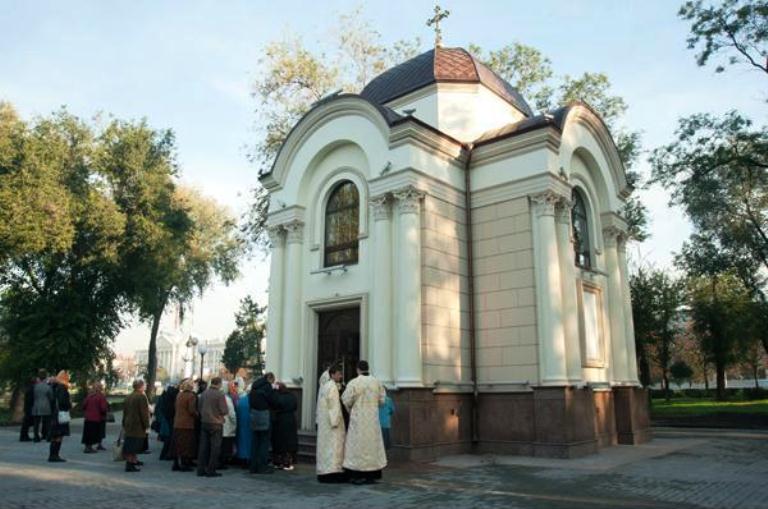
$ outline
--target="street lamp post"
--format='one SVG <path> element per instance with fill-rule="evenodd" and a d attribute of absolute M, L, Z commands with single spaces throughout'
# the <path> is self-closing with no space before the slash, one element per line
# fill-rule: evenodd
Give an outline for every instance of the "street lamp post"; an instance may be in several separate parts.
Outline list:
<path fill-rule="evenodd" d="M 204 362 L 204 358 L 207 352 L 207 345 L 201 343 L 198 347 L 198 351 L 200 354 L 201 359 L 200 364 L 200 380 L 204 379 L 203 378 Z"/>
<path fill-rule="evenodd" d="M 195 348 L 198 344 L 198 340 L 194 337 L 190 335 L 186 344 L 188 350 L 191 355 L 191 364 L 189 374 L 190 378 L 194 376 L 195 352 Z"/>

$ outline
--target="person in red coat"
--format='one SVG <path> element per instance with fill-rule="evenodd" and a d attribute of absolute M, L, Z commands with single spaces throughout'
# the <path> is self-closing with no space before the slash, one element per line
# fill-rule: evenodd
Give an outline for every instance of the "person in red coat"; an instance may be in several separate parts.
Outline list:
<path fill-rule="evenodd" d="M 85 446 L 84 453 L 96 453 L 97 451 L 93 446 L 98 446 L 103 438 L 103 428 L 107 418 L 108 406 L 107 400 L 103 393 L 103 388 L 101 384 L 97 382 L 92 387 L 90 392 L 83 403 L 84 425 L 82 439 L 82 444 Z"/>

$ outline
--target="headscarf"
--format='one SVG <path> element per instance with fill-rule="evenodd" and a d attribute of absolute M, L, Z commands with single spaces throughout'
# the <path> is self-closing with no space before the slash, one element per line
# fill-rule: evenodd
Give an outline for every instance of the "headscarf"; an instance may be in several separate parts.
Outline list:
<path fill-rule="evenodd" d="M 239 401 L 239 396 L 238 389 L 237 385 L 233 382 L 227 382 L 226 389 L 231 398 L 234 405 L 237 406 Z"/>
<path fill-rule="evenodd" d="M 70 381 L 70 377 L 69 373 L 65 370 L 61 370 L 57 375 L 56 377 L 56 381 L 63 386 L 68 388 L 69 386 Z"/>

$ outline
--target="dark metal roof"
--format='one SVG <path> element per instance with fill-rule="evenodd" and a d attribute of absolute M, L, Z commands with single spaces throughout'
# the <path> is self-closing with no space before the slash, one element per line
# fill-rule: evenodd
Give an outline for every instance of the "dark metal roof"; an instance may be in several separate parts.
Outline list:
<path fill-rule="evenodd" d="M 568 112 L 573 105 L 566 105 L 550 112 L 523 119 L 519 121 L 494 129 L 485 132 L 473 142 L 474 147 L 493 142 L 547 126 L 552 126 L 562 131 L 563 125 Z"/>
<path fill-rule="evenodd" d="M 450 82 L 481 83 L 522 112 L 527 116 L 533 116 L 532 110 L 520 93 L 508 83 L 462 48 L 437 48 L 421 54 L 383 73 L 371 81 L 363 90 L 360 95 L 377 104 L 383 104 L 436 82 Z"/>

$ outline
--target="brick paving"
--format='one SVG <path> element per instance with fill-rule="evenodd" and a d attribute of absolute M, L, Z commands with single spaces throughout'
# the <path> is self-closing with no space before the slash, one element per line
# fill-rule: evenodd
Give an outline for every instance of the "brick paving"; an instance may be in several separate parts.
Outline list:
<path fill-rule="evenodd" d="M 445 458 L 434 464 L 403 464 L 386 469 L 384 481 L 374 486 L 334 486 L 317 484 L 312 466 L 302 464 L 294 473 L 279 472 L 271 476 L 252 476 L 241 470 L 226 470 L 220 479 L 197 478 L 194 474 L 171 472 L 169 463 L 157 460 L 158 444 L 153 442 L 153 454 L 141 457 L 146 465 L 140 474 L 123 473 L 123 463 L 112 463 L 109 452 L 92 455 L 83 455 L 79 442 L 81 426 L 75 421 L 73 437 L 67 437 L 61 454 L 70 461 L 64 464 L 47 464 L 47 444 L 18 443 L 17 428 L 0 428 L 0 509 L 61 507 L 182 509 L 238 507 L 312 508 L 385 507 L 389 509 L 415 507 L 582 508 L 723 508 L 768 509 L 768 432 L 677 431 L 661 429 L 651 443 L 637 447 L 616 447 L 603 450 L 600 454 L 576 460 L 562 460 L 501 456 L 458 456 Z M 118 430 L 110 424 L 109 435 L 114 438 Z"/>

